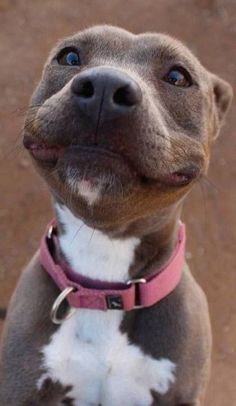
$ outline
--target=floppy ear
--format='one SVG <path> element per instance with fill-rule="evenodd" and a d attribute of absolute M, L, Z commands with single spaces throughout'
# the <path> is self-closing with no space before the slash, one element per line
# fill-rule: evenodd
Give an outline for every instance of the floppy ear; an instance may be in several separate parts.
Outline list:
<path fill-rule="evenodd" d="M 229 83 L 215 75 L 212 75 L 213 89 L 215 105 L 215 118 L 216 132 L 216 136 L 218 135 L 220 128 L 224 123 L 224 119 L 226 112 L 227 112 L 232 100 L 233 95 L 233 91 L 231 86 Z"/>

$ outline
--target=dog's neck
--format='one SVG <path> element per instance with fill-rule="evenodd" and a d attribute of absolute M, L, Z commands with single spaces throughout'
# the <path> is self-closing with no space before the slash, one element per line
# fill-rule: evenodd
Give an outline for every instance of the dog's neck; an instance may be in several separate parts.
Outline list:
<path fill-rule="evenodd" d="M 60 247 L 62 252 L 71 268 L 82 275 L 95 279 L 112 282 L 127 282 L 130 278 L 145 277 L 161 268 L 164 263 L 168 261 L 174 248 L 179 221 L 180 206 L 177 206 L 164 210 L 158 215 L 146 220 L 140 220 L 127 227 L 118 233 L 119 237 L 106 234 L 105 233 L 87 226 L 82 220 L 74 216 L 66 206 L 56 203 L 55 206 L 58 223 Z"/>

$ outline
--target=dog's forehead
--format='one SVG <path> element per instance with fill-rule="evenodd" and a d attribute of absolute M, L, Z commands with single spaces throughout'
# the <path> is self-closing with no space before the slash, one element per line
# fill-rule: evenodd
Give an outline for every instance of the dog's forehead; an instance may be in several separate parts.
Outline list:
<path fill-rule="evenodd" d="M 106 51 L 109 52 L 115 48 L 117 50 L 122 48 L 123 50 L 130 48 L 132 45 L 132 37 L 135 37 L 135 35 L 123 29 L 117 27 L 105 26 L 95 26 L 78 32 L 59 41 L 52 51 L 52 54 L 54 54 L 61 49 L 65 47 L 69 47 L 73 46 L 88 51 L 100 54 Z"/>
<path fill-rule="evenodd" d="M 69 42 L 73 42 L 82 45 L 86 46 L 87 44 L 91 46 L 104 46 L 105 44 L 111 46 L 115 45 L 119 45 L 125 47 L 131 45 L 132 41 L 136 36 L 136 35 L 124 29 L 116 27 L 104 25 L 105 26 L 94 26 L 85 30 L 79 31 L 73 35 L 66 38 L 58 45 L 65 45 Z"/>
<path fill-rule="evenodd" d="M 131 54 L 134 55 L 137 62 L 139 57 L 146 60 L 155 58 L 164 59 L 178 60 L 193 66 L 203 73 L 205 70 L 199 61 L 189 49 L 180 41 L 168 35 L 160 33 L 148 33 L 134 34 L 124 29 L 112 26 L 108 26 L 96 26 L 77 33 L 72 36 L 66 38 L 59 43 L 53 50 L 53 54 L 64 47 L 74 46 L 80 48 L 86 49 L 95 55 L 107 55 L 115 57 L 120 53 L 124 59 Z"/>

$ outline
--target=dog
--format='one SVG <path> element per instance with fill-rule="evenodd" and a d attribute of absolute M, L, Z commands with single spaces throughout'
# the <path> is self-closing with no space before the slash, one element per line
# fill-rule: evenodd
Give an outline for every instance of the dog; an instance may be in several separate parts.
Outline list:
<path fill-rule="evenodd" d="M 192 276 L 184 259 L 185 229 L 179 218 L 183 201 L 195 183 L 207 173 L 211 146 L 218 134 L 232 97 L 230 85 L 204 68 L 187 47 L 177 40 L 163 34 L 149 33 L 135 35 L 123 29 L 110 26 L 94 26 L 63 40 L 53 49 L 46 63 L 40 83 L 33 95 L 25 121 L 23 143 L 28 150 L 35 166 L 48 185 L 52 195 L 56 218 L 46 229 L 40 248 L 22 274 L 8 310 L 1 346 L 0 377 L 0 406 L 72 405 L 77 406 L 191 406 L 203 405 L 210 369 L 211 347 L 211 333 L 207 302 L 203 292 Z"/>

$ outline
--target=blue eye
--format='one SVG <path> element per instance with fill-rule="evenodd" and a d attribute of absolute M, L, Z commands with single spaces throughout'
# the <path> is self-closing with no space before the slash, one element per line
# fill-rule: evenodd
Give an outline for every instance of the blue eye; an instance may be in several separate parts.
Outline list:
<path fill-rule="evenodd" d="M 174 68 L 169 71 L 169 72 L 164 78 L 164 80 L 172 85 L 182 87 L 188 87 L 192 85 L 192 81 L 190 76 L 188 72 L 185 69 L 181 68 Z"/>
<path fill-rule="evenodd" d="M 79 63 L 79 57 L 77 53 L 73 52 L 69 52 L 66 56 L 66 61 L 68 65 L 78 65 Z"/>
<path fill-rule="evenodd" d="M 80 59 L 78 51 L 74 49 L 68 48 L 66 48 L 62 50 L 57 57 L 57 60 L 60 65 L 63 65 L 76 66 L 80 65 Z"/>

